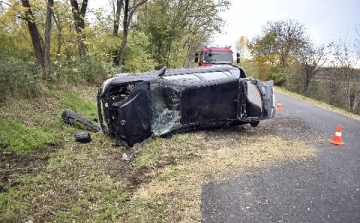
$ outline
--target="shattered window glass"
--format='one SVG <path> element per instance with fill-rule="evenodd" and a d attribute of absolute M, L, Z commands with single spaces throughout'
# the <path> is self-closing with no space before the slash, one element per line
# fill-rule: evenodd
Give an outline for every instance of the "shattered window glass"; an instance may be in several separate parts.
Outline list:
<path fill-rule="evenodd" d="M 170 132 L 170 130 L 179 126 L 180 126 L 180 109 L 179 111 L 180 105 L 180 87 L 173 86 L 162 83 L 150 83 L 151 94 L 150 107 L 152 115 L 151 122 L 151 128 L 154 135 L 157 136 Z"/>

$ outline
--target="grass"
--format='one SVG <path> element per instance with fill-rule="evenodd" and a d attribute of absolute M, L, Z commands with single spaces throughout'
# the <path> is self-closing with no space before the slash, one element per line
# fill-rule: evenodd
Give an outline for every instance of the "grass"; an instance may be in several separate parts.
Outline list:
<path fill-rule="evenodd" d="M 201 222 L 201 189 L 204 184 L 214 181 L 224 181 L 249 168 L 260 168 L 295 159 L 313 156 L 313 149 L 296 139 L 290 141 L 268 133 L 261 133 L 261 129 L 272 129 L 272 122 L 267 122 L 254 129 L 249 126 L 234 127 L 228 130 L 206 131 L 175 135 L 170 139 L 152 138 L 135 146 L 129 150 L 123 147 L 114 147 L 112 139 L 102 133 L 92 133 L 92 142 L 87 144 L 75 143 L 73 134 L 80 130 L 63 124 L 60 117 L 62 111 L 66 109 L 73 110 L 89 118 L 96 116 L 96 106 L 95 102 L 96 88 L 86 87 L 79 89 L 70 87 L 65 90 L 45 89 L 44 97 L 33 101 L 24 100 L 8 101 L 6 105 L 0 108 L 1 123 L 1 150 L 2 156 L 0 168 L 1 179 L 0 184 L 0 222 L 25 222 L 29 220 L 36 222 L 195 222 Z M 134 157 L 128 164 L 121 159 L 123 152 Z M 26 140 L 20 139 L 22 134 L 28 136 Z M 52 147 L 50 151 L 45 148 Z"/>
<path fill-rule="evenodd" d="M 62 110 L 72 110 L 81 114 L 89 118 L 96 117 L 97 113 L 95 100 L 91 102 L 89 99 L 81 99 L 86 95 L 92 95 L 95 99 L 96 92 L 96 88 L 87 87 L 82 91 L 73 92 L 56 90 L 45 89 L 43 95 L 35 100 L 18 99 L 8 101 L 4 106 L 0 107 L 0 115 L 1 119 L 0 124 L 0 151 L 12 152 L 18 155 L 23 155 L 51 145 L 60 145 L 64 139 L 63 134 L 64 130 L 69 130 L 74 133 L 69 127 L 63 125 L 61 117 Z"/>
<path fill-rule="evenodd" d="M 34 150 L 40 149 L 46 147 L 56 145 L 60 143 L 57 139 L 54 134 L 45 131 L 45 129 L 40 127 L 28 127 L 23 124 L 17 122 L 13 120 L 0 120 L 0 125 L 2 128 L 0 138 L 0 147 L 3 148 L 4 152 L 12 152 L 18 155 L 25 155 Z"/>

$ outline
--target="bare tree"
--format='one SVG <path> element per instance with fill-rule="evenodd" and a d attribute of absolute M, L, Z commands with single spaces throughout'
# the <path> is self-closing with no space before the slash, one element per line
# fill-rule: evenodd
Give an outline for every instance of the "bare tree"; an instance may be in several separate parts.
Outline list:
<path fill-rule="evenodd" d="M 360 23 L 355 29 L 355 30 L 357 34 L 357 38 L 355 40 L 355 46 L 356 52 L 359 58 L 360 58 Z"/>
<path fill-rule="evenodd" d="M 331 44 L 332 49 L 333 59 L 331 62 L 335 77 L 339 87 L 339 91 L 343 93 L 342 94 L 347 104 L 347 109 L 353 112 L 357 109 L 360 103 L 360 73 L 356 66 L 359 60 L 359 56 L 349 45 L 350 43 L 346 40 L 340 40 Z"/>
<path fill-rule="evenodd" d="M 307 93 L 309 87 L 311 82 L 314 78 L 315 76 L 325 64 L 327 61 L 327 55 L 330 53 L 326 50 L 328 49 L 323 45 L 316 47 L 309 43 L 303 49 L 303 50 L 300 55 L 299 60 L 301 72 L 302 75 L 303 73 L 303 79 L 304 83 L 303 88 L 303 93 Z"/>

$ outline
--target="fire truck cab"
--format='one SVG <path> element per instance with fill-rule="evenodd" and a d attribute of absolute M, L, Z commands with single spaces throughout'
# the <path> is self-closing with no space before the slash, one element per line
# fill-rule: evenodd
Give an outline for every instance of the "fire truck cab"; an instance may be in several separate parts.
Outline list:
<path fill-rule="evenodd" d="M 229 65 L 233 64 L 233 52 L 231 48 L 231 46 L 213 46 L 207 45 L 201 49 L 200 54 L 199 53 L 195 53 L 195 62 L 199 64 L 199 66 L 203 67 L 215 65 L 224 65 L 228 64 Z M 238 52 L 236 55 L 236 62 L 240 64 L 240 55 Z"/>

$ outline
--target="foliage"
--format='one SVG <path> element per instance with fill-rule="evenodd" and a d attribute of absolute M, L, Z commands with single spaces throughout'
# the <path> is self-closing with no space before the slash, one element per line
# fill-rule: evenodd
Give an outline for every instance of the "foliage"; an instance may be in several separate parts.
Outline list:
<path fill-rule="evenodd" d="M 195 52 L 207 41 L 209 41 L 214 33 L 219 31 L 224 22 L 218 13 L 227 9 L 229 5 L 229 1 L 224 0 L 218 1 L 197 0 L 177 1 L 173 0 L 169 1 L 161 0 L 146 3 L 139 13 L 139 29 L 144 30 L 145 34 L 149 36 L 151 44 L 151 49 L 152 56 L 159 66 L 178 67 L 183 65 L 186 57 L 191 54 L 191 59 Z M 199 43 L 196 39 L 201 39 Z"/>
<path fill-rule="evenodd" d="M 248 45 L 251 54 L 258 65 L 260 78 L 265 79 L 273 78 L 274 74 L 278 80 L 278 84 L 285 82 L 286 78 L 283 74 L 281 75 L 275 71 L 292 66 L 299 54 L 309 41 L 307 36 L 305 34 L 305 27 L 297 21 L 290 19 L 271 22 L 270 20 L 262 29 L 262 34 L 254 38 Z"/>
<path fill-rule="evenodd" d="M 13 58 L 8 57 L 8 58 L 0 60 L 0 92 L 1 90 L 0 103 L 5 102 L 8 98 L 12 97 L 21 98 L 32 98 L 40 94 L 41 72 L 39 68 L 36 64 L 30 62 L 26 62 Z"/>
<path fill-rule="evenodd" d="M 244 36 L 242 36 L 236 41 L 235 45 L 236 51 L 240 53 L 241 60 L 243 60 L 245 57 L 248 51 L 248 47 L 250 43 L 248 38 Z"/>
<path fill-rule="evenodd" d="M 277 65 L 277 59 L 276 54 L 272 51 L 272 47 L 275 43 L 275 35 L 271 34 L 266 34 L 262 37 L 258 37 L 254 38 L 250 44 L 248 45 L 249 49 L 254 61 L 257 65 L 258 69 L 258 73 L 257 77 L 264 80 L 268 80 L 271 79 L 271 75 L 270 71 L 271 67 L 276 67 Z"/>
<path fill-rule="evenodd" d="M 11 97 L 18 98 L 33 98 L 41 95 L 44 85 L 41 79 L 42 75 L 40 68 L 35 63 L 27 62 L 13 58 L 9 58 L 0 60 L 0 89 L 2 93 L 0 98 L 0 102 L 4 102 Z M 53 88 L 60 87 L 68 83 L 77 84 L 82 84 L 99 85 L 113 74 L 120 72 L 120 69 L 112 67 L 111 64 L 102 62 L 89 57 L 85 58 L 85 57 L 72 60 L 73 61 L 54 61 L 53 69 L 53 73 L 51 76 Z M 142 66 L 141 68 L 149 68 L 151 67 Z M 145 65 L 152 65 L 148 63 Z"/>
<path fill-rule="evenodd" d="M 112 63 L 114 52 L 122 52 L 125 47 L 122 45 L 125 31 L 129 34 L 126 41 L 126 47 L 122 70 L 135 72 L 149 70 L 167 65 L 169 67 L 177 67 L 193 65 L 193 55 L 203 43 L 208 42 L 213 34 L 220 31 L 224 21 L 219 17 L 219 13 L 227 9 L 230 3 L 226 0 L 216 1 L 196 1 L 192 0 L 182 1 L 129 1 L 130 5 L 128 19 L 129 30 L 122 29 L 115 37 L 113 33 L 113 26 L 109 21 L 113 20 L 110 10 L 94 11 L 89 11 L 85 14 L 87 6 L 87 1 L 80 3 L 76 1 L 55 1 L 52 10 L 52 20 L 49 20 L 49 13 L 46 1 L 25 0 L 21 2 L 12 0 L 5 6 L 0 18 L 0 39 L 4 39 L 0 44 L 2 58 L 11 56 L 20 59 L 37 61 L 43 69 L 47 68 L 42 79 L 54 81 L 72 80 L 78 83 L 83 80 L 99 83 L 98 75 L 94 75 L 85 68 L 90 64 L 91 70 L 100 74 L 100 80 L 104 75 L 99 63 Z M 81 60 L 76 48 L 80 48 L 81 56 L 90 55 Z M 51 68 L 46 67 L 43 62 L 44 57 Z M 45 51 L 50 53 L 50 58 L 46 59 Z M 124 14 L 120 14 L 120 20 L 125 20 Z M 44 45 L 43 43 L 50 40 L 50 45 Z M 80 66 L 79 61 L 85 62 L 84 66 Z M 63 67 L 64 73 L 60 74 Z M 90 24 L 90 18 L 94 19 Z M 125 21 L 119 21 L 122 25 Z"/>
<path fill-rule="evenodd" d="M 28 60 L 28 61 L 32 59 L 33 51 L 32 53 L 31 49 L 28 44 L 24 42 L 21 36 L 16 34 L 16 33 L 9 32 L 3 29 L 3 28 L 0 23 L 0 60 L 6 60 L 10 58 L 14 58 L 21 60 Z"/>
<path fill-rule="evenodd" d="M 272 75 L 272 79 L 273 79 L 275 85 L 281 86 L 284 85 L 287 80 L 288 70 L 291 70 L 288 68 L 276 68 L 271 71 Z"/>
<path fill-rule="evenodd" d="M 75 58 L 70 61 L 64 61 L 60 60 L 55 62 L 53 67 L 54 71 L 52 77 L 55 82 L 63 82 L 61 83 L 71 82 L 77 84 L 84 84 L 89 83 L 98 85 L 108 78 L 110 74 L 116 73 L 120 69 L 116 68 L 113 68 L 110 64 L 99 61 L 91 57 L 83 57 L 79 58 Z"/>
<path fill-rule="evenodd" d="M 304 76 L 304 74 L 301 68 L 301 67 L 295 65 L 295 66 L 292 67 L 292 69 L 288 69 L 288 72 L 286 76 L 287 77 L 286 80 L 285 87 L 289 90 L 293 92 L 299 93 L 299 94 L 303 93 L 303 87 L 305 83 Z M 312 85 L 310 85 L 309 88 L 311 89 Z"/>
<path fill-rule="evenodd" d="M 156 67 L 156 62 L 152 59 L 150 54 L 149 52 L 145 50 L 148 49 L 150 45 L 148 38 L 145 34 L 140 32 L 135 32 L 137 33 L 130 33 L 129 38 L 128 36 L 127 48 L 125 58 L 125 63 L 123 69 L 126 72 L 142 72 L 152 70 Z"/>
<path fill-rule="evenodd" d="M 144 33 L 140 32 L 130 32 L 127 42 L 127 47 L 125 57 L 125 62 L 121 68 L 124 72 L 136 72 L 153 70 L 155 67 L 155 63 L 150 54 L 148 50 L 150 47 L 150 43 L 148 37 Z M 122 33 L 117 37 L 112 36 L 108 30 L 104 30 L 103 38 L 98 41 L 94 41 L 91 46 L 92 53 L 91 56 L 107 63 L 110 64 L 112 63 L 112 52 L 120 49 L 121 43 Z M 89 36 L 89 39 L 92 39 L 96 34 L 94 33 Z M 102 26 L 100 22 L 95 25 L 98 26 Z"/>

